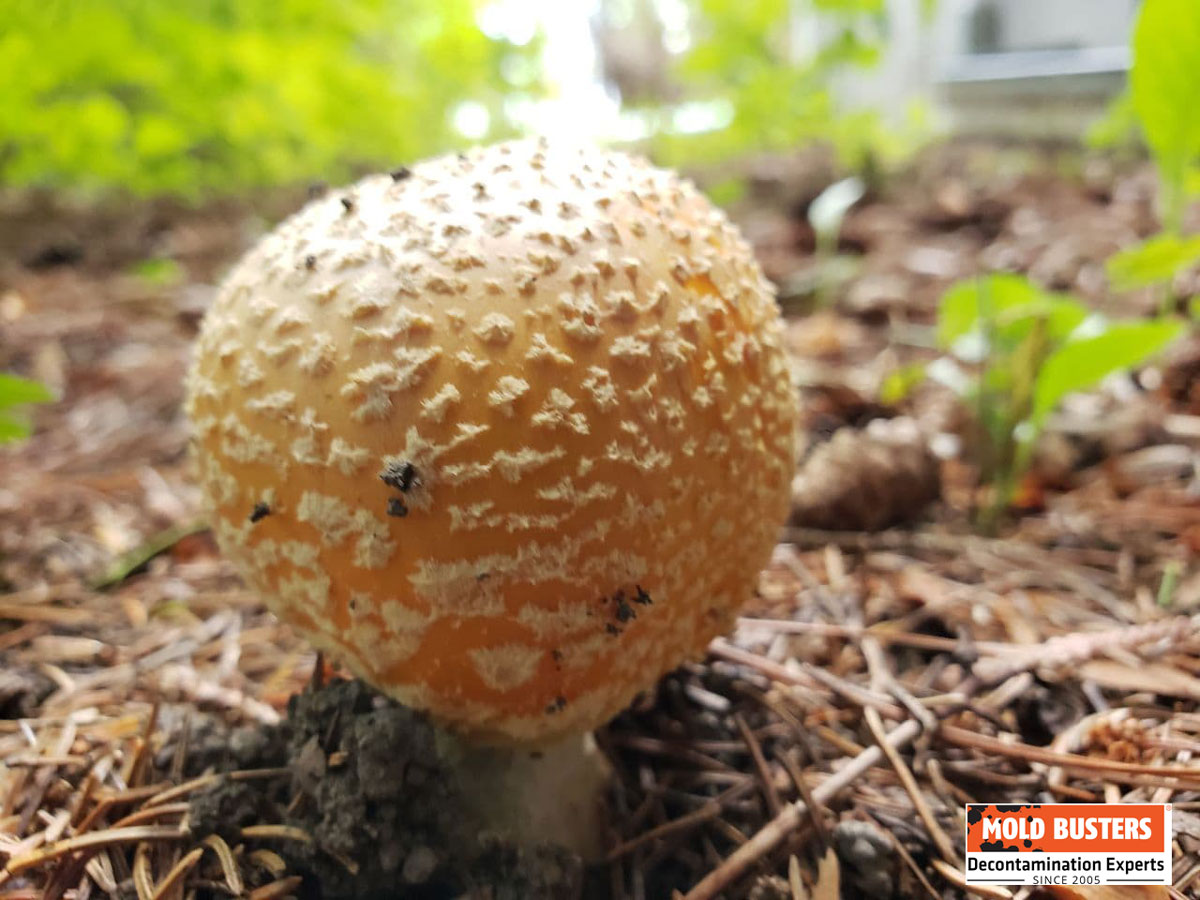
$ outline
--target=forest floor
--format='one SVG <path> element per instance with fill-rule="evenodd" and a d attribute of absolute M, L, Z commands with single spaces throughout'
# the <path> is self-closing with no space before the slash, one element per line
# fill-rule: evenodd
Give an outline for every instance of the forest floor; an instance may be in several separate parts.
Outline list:
<path fill-rule="evenodd" d="M 965 144 L 932 151 L 850 211 L 834 261 L 817 259 L 803 210 L 830 177 L 820 162 L 803 156 L 750 163 L 751 190 L 733 211 L 780 291 L 804 414 L 795 514 L 736 633 L 714 643 L 706 660 L 679 670 L 597 736 L 614 767 L 612 851 L 599 873 L 611 898 L 820 898 L 911 898 L 964 896 L 962 845 L 964 802 L 1168 800 L 1174 804 L 1174 888 L 1055 893 L 1055 897 L 1200 897 L 1200 341 L 1184 341 L 1162 363 L 1070 402 L 1053 422 L 1009 521 L 986 538 L 969 528 L 974 478 L 960 410 L 945 391 L 924 386 L 894 407 L 877 400 L 885 375 L 904 363 L 934 357 L 931 326 L 941 291 L 954 280 L 992 269 L 1026 272 L 1047 287 L 1073 291 L 1100 310 L 1131 316 L 1155 308 L 1152 295 L 1112 296 L 1104 279 L 1104 259 L 1155 229 L 1153 176 L 1145 166 Z M 97 209 L 36 197 L 0 204 L 0 367 L 47 382 L 63 400 L 36 411 L 34 438 L 0 453 L 0 897 L 319 896 L 293 871 L 291 846 L 313 840 L 302 830 L 264 820 L 200 840 L 181 827 L 214 781 L 209 763 L 287 789 L 288 778 L 241 744 L 279 724 L 290 698 L 313 680 L 315 655 L 243 587 L 201 523 L 180 400 L 190 344 L 223 270 L 302 194 L 189 209 L 160 201 Z M 978 897 L 1029 897 L 1032 889 L 971 888 Z M 454 864 L 435 849 L 407 872 Z M 482 886 L 470 897 L 504 896 Z"/>

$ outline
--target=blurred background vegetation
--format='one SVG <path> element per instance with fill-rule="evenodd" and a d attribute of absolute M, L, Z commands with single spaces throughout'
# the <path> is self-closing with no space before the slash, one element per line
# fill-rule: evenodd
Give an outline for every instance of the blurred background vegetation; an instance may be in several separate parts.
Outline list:
<path fill-rule="evenodd" d="M 903 161 L 940 129 L 930 89 L 940 80 L 961 109 L 999 122 L 1005 114 L 971 86 L 1047 70 L 1068 88 L 1057 109 L 1022 93 L 1017 117 L 1046 124 L 1072 105 L 1088 116 L 1075 135 L 1103 148 L 1136 146 L 1138 120 L 1132 92 L 1120 90 L 1126 61 L 1109 65 L 1120 81 L 1102 86 L 1106 115 L 1090 95 L 1080 104 L 1068 86 L 1080 73 L 1070 53 L 1056 63 L 1053 52 L 1067 48 L 1048 13 L 1030 59 L 1011 58 L 1006 71 L 945 75 L 944 50 L 1004 51 L 1004 30 L 1020 32 L 1020 20 L 1041 15 L 1024 0 L 1005 5 L 989 0 L 609 0 L 336 0 L 8 0 L 0 27 L 0 186 L 65 188 L 90 194 L 120 192 L 193 198 L 317 180 L 342 181 L 356 173 L 515 133 L 547 131 L 638 146 L 666 164 L 704 168 L 743 156 L 819 144 L 832 149 L 843 168 L 868 174 Z M 1136 0 L 1104 0 L 1097 21 L 1113 20 L 1122 45 Z"/>
<path fill-rule="evenodd" d="M 595 54 L 584 97 L 604 110 L 573 109 L 578 128 L 609 132 L 579 136 L 642 143 L 664 162 L 702 164 L 813 141 L 829 142 L 853 168 L 901 156 L 925 133 L 920 103 L 905 110 L 905 123 L 885 123 L 878 110 L 838 107 L 832 87 L 840 72 L 876 66 L 890 31 L 885 0 L 675 0 L 599 0 L 556 15 L 538 0 L 338 0 L 8 0 L 0 28 L 0 185 L 195 197 L 316 180 L 338 181 L 360 171 L 554 123 L 563 111 L 538 107 L 578 74 L 579 55 Z M 558 65 L 544 54 L 546 27 L 556 31 Z M 920 0 L 926 16 L 935 5 Z"/>
<path fill-rule="evenodd" d="M 513 76 L 537 50 L 536 42 L 520 47 L 487 37 L 477 28 L 475 0 L 102 0 L 8 0 L 0 24 L 0 177 L 5 185 L 67 187 L 89 190 L 125 189 L 141 194 L 168 193 L 187 197 L 322 178 L 340 179 L 356 170 L 427 154 L 463 142 L 447 112 L 467 100 L 496 123 L 494 134 L 504 133 L 503 99 L 537 85 Z"/>
<path fill-rule="evenodd" d="M 521 132 L 548 132 L 638 146 L 665 164 L 702 168 L 745 156 L 816 144 L 830 148 L 844 169 L 868 174 L 901 163 L 946 125 L 946 99 L 955 110 L 954 129 L 989 128 L 1059 129 L 1097 149 L 1137 148 L 1146 99 L 1124 86 L 1136 0 L 1061 0 L 1042 9 L 1028 0 L 637 0 L 173 0 L 6 0 L 0 29 L 0 187 L 45 187 L 95 195 L 116 192 L 194 198 L 318 180 L 339 181 L 363 171 Z M 1163 7 L 1187 18 L 1186 4 L 1163 0 Z M 1168 167 L 1178 183 L 1184 163 L 1174 159 Z"/>

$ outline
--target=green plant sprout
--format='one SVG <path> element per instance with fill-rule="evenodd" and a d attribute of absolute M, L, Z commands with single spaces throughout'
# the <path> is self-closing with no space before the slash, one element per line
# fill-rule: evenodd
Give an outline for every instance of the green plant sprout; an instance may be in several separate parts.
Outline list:
<path fill-rule="evenodd" d="M 172 259 L 164 257 L 153 257 L 139 261 L 128 268 L 128 272 L 146 285 L 157 286 L 167 286 L 179 283 L 186 276 L 183 268 L 179 263 Z"/>
<path fill-rule="evenodd" d="M 1182 236 L 1170 233 L 1159 233 L 1138 244 L 1122 250 L 1110 257 L 1106 262 L 1106 271 L 1111 287 L 1117 291 L 1126 291 L 1166 284 L 1188 269 L 1200 262 L 1200 236 Z"/>
<path fill-rule="evenodd" d="M 817 305 L 822 308 L 828 305 L 833 289 L 850 267 L 838 265 L 838 240 L 845 217 L 851 208 L 862 199 L 866 191 L 865 183 L 855 175 L 830 184 L 810 204 L 807 216 L 815 236 L 815 254 L 818 271 L 817 284 Z"/>
<path fill-rule="evenodd" d="M 1182 573 L 1183 567 L 1179 560 L 1168 560 L 1165 565 L 1156 599 L 1156 603 L 1160 608 L 1167 609 L 1172 606 L 1179 579 Z"/>
<path fill-rule="evenodd" d="M 1200 189 L 1200 122 L 1194 113 L 1200 104 L 1200 6 L 1193 0 L 1144 0 L 1132 37 L 1133 59 L 1127 103 L 1154 158 L 1158 172 L 1163 232 L 1114 255 L 1106 264 L 1110 282 L 1117 291 L 1168 285 L 1177 275 L 1200 262 L 1200 238 L 1182 236 L 1185 205 Z M 1165 312 L 1175 300 L 1164 288 L 1162 304 Z"/>
<path fill-rule="evenodd" d="M 1135 367 L 1162 350 L 1184 330 L 1183 322 L 1171 320 L 1108 320 L 1090 311 L 1083 303 L 1068 294 L 1045 291 L 1020 275 L 997 274 L 955 284 L 942 296 L 936 333 L 938 346 L 948 355 L 924 368 L 924 374 L 954 388 L 972 408 L 978 433 L 980 480 L 991 489 L 989 502 L 977 512 L 977 524 L 983 531 L 994 532 L 1022 476 L 1028 471 L 1036 442 L 1049 417 L 1066 395 L 1093 387 L 1108 375 Z M 897 371 L 883 386 L 883 396 L 896 398 L 918 381 L 912 367 Z"/>
<path fill-rule="evenodd" d="M 10 443 L 28 437 L 31 432 L 31 427 L 26 408 L 31 405 L 53 402 L 55 398 L 51 391 L 41 383 L 7 373 L 0 373 L 0 444 Z"/>
<path fill-rule="evenodd" d="M 1200 7 L 1193 0 L 1144 0 L 1133 34 L 1133 62 L 1130 74 L 1130 87 L 1135 111 L 1147 144 L 1155 158 L 1159 173 L 1164 229 L 1172 234 L 1180 232 L 1191 176 L 1200 158 L 1200 120 L 1194 115 L 1200 104 Z"/>
<path fill-rule="evenodd" d="M 1103 114 L 1089 125 L 1084 136 L 1084 143 L 1089 149 L 1114 152 L 1121 156 L 1134 157 L 1142 151 L 1141 135 L 1131 92 L 1127 87 L 1110 100 Z"/>

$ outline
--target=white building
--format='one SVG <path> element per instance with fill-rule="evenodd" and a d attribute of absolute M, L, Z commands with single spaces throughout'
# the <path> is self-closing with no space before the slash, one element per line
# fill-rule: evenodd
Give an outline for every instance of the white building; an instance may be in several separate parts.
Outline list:
<path fill-rule="evenodd" d="M 932 23 L 922 18 L 921 0 L 887 0 L 892 32 L 888 48 L 878 70 L 854 75 L 843 86 L 850 101 L 875 103 L 886 109 L 902 108 L 904 99 L 930 96 L 956 132 L 1077 137 L 1123 87 L 1130 59 L 1128 46 L 1138 0 L 939 0 Z"/>

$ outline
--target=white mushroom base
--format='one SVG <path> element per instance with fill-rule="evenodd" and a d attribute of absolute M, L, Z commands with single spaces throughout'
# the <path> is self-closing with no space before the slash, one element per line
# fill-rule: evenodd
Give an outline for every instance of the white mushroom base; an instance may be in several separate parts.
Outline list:
<path fill-rule="evenodd" d="M 586 863 L 602 860 L 605 848 L 606 791 L 613 773 L 591 734 L 570 737 L 536 749 L 496 747 L 464 748 L 461 740 L 450 738 L 462 754 L 457 760 L 451 750 L 446 757 L 453 760 L 463 796 L 486 828 L 518 845 L 557 844 L 579 855 Z"/>

